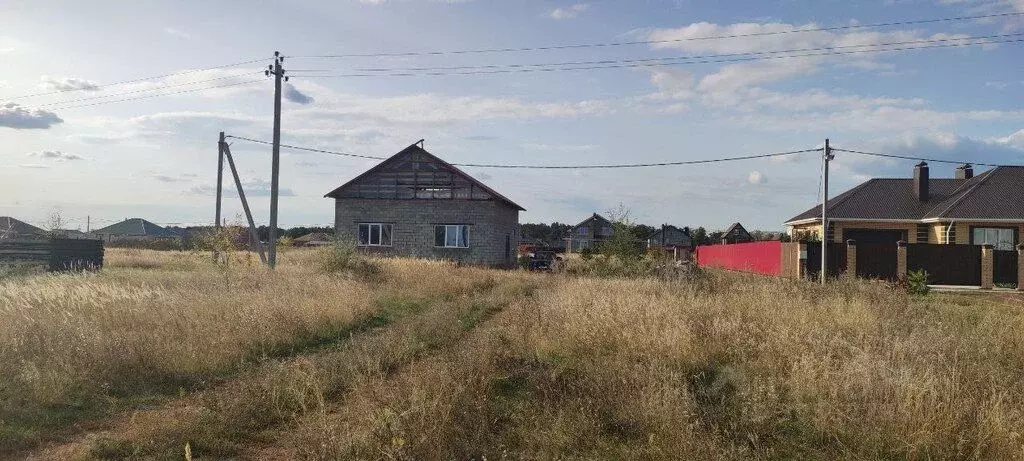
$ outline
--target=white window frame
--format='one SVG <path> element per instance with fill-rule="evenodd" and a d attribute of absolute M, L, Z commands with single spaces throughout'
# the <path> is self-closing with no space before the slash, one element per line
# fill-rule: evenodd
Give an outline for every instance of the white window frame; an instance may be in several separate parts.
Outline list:
<path fill-rule="evenodd" d="M 434 244 L 435 248 L 453 248 L 462 249 L 469 248 L 469 241 L 470 225 L 466 224 L 436 224 L 434 227 Z M 443 245 L 437 245 L 438 228 L 444 228 L 444 232 Z M 455 232 L 455 245 L 449 245 L 449 236 L 451 232 Z M 465 232 L 461 232 L 463 228 Z"/>
<path fill-rule="evenodd" d="M 978 226 L 971 228 L 971 237 L 975 245 L 988 244 L 992 244 L 995 249 L 1000 250 L 1013 250 L 1015 242 L 1014 237 L 1014 229 L 1003 227 L 984 227 Z M 1009 241 L 1004 247 L 1000 247 L 1001 240 L 1005 242 L 1002 237 L 1009 235 Z M 978 241 L 977 235 L 980 230 L 983 237 L 982 241 Z"/>
<path fill-rule="evenodd" d="M 357 246 L 366 247 L 392 247 L 394 238 L 393 224 L 389 223 L 374 223 L 364 222 L 357 225 Z M 361 239 L 364 225 L 367 227 L 367 239 L 364 243 Z M 384 239 L 385 235 L 383 231 L 386 227 L 388 230 L 387 236 L 388 240 L 385 244 Z M 372 243 L 376 231 L 377 243 Z"/>

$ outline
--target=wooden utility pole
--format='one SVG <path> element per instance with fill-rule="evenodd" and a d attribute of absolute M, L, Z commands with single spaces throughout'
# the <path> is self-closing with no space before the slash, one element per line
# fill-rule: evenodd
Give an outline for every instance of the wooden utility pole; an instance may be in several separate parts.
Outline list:
<path fill-rule="evenodd" d="M 222 200 L 222 184 L 224 160 L 225 154 L 224 156 L 225 135 L 223 131 L 219 132 L 218 151 L 218 161 L 216 185 L 216 200 L 215 223 L 215 232 L 219 233 L 221 226 Z M 213 256 L 214 261 L 216 261 L 219 255 L 216 249 L 214 249 Z"/>
<path fill-rule="evenodd" d="M 223 141 L 221 144 L 221 151 L 228 161 L 236 186 L 249 226 L 250 238 L 257 249 L 262 263 L 267 264 L 267 258 L 264 253 L 263 247 L 258 235 L 246 197 L 230 151 L 229 145 Z"/>
<path fill-rule="evenodd" d="M 270 220 L 269 224 L 268 255 L 269 265 L 271 269 L 276 267 L 277 224 L 278 214 L 279 180 L 280 146 L 281 107 L 282 87 L 282 78 L 285 82 L 288 78 L 284 76 L 285 72 L 282 65 L 284 57 L 276 50 L 274 62 L 264 74 L 269 75 L 273 74 L 275 83 L 274 115 L 272 149 L 271 194 L 270 201 Z"/>
<path fill-rule="evenodd" d="M 822 223 L 821 246 L 821 257 L 820 280 L 821 284 L 825 284 L 827 277 L 827 262 L 828 224 L 827 210 L 828 194 L 829 162 L 834 158 L 831 150 L 828 137 L 826 137 L 823 152 L 822 185 Z"/>

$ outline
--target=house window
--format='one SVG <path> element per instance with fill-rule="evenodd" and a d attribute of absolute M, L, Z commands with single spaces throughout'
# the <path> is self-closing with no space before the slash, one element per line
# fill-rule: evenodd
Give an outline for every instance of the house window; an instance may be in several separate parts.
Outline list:
<path fill-rule="evenodd" d="M 989 244 L 993 245 L 994 249 L 999 250 L 1013 250 L 1015 245 L 1015 240 L 1014 229 L 1010 228 L 988 228 L 976 227 L 972 229 L 972 244 L 976 245 Z"/>
<path fill-rule="evenodd" d="M 360 223 L 358 226 L 358 246 L 392 246 L 393 225 L 385 223 Z"/>
<path fill-rule="evenodd" d="M 917 243 L 929 243 L 929 231 L 930 229 L 928 224 L 917 224 L 917 233 L 916 238 Z"/>
<path fill-rule="evenodd" d="M 464 224 L 456 225 L 435 225 L 435 246 L 447 248 L 469 248 L 468 242 L 469 226 Z"/>
<path fill-rule="evenodd" d="M 589 227 L 584 226 L 577 229 L 577 234 L 580 235 L 588 235 L 589 233 Z"/>

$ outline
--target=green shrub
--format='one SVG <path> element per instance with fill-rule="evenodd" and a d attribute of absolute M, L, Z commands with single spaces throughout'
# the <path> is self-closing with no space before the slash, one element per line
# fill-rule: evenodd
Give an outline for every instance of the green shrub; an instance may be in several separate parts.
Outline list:
<path fill-rule="evenodd" d="M 382 280 L 384 273 L 382 268 L 377 262 L 360 255 L 355 245 L 350 242 L 339 241 L 332 245 L 321 247 L 318 251 L 318 262 L 319 268 L 322 272 L 334 274 L 347 274 L 361 280 L 378 282 Z"/>
<path fill-rule="evenodd" d="M 908 294 L 922 295 L 927 294 L 930 290 L 928 283 L 929 273 L 923 269 L 913 271 L 909 271 L 906 278 L 906 286 Z"/>

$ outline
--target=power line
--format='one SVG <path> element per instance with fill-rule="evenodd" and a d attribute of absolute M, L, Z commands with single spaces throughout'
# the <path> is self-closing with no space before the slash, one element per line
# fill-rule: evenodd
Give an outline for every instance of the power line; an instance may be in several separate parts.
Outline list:
<path fill-rule="evenodd" d="M 235 86 L 246 85 L 264 81 L 262 80 L 246 80 L 248 81 L 237 82 L 221 85 L 169 92 L 115 100 L 102 101 L 85 104 L 56 107 L 52 109 L 59 110 L 88 107 L 106 104 L 123 102 L 139 100 L 171 95 L 183 94 L 215 89 L 231 87 Z"/>
<path fill-rule="evenodd" d="M 144 77 L 98 85 L 89 89 L 97 89 L 163 78 L 225 68 L 255 63 L 266 60 L 268 58 L 259 58 L 214 66 L 177 72 L 170 73 L 148 77 Z M 47 92 L 36 93 L 4 98 L 0 98 L 3 100 L 14 100 L 49 95 L 85 90 L 81 88 L 72 88 L 74 89 L 59 90 Z"/>
<path fill-rule="evenodd" d="M 386 158 L 382 157 L 345 153 L 298 146 L 280 144 L 281 147 L 297 150 L 321 153 L 339 156 L 343 156 L 367 159 L 380 160 L 385 160 Z M 240 136 L 226 135 L 225 137 L 256 143 L 268 145 L 272 145 L 272 142 L 254 139 Z"/>
<path fill-rule="evenodd" d="M 155 87 L 151 88 L 137 90 L 83 98 L 60 101 L 35 105 L 35 107 L 43 107 L 65 105 L 63 104 L 85 101 L 110 98 L 127 95 L 157 91 L 164 89 L 192 85 L 242 77 L 250 75 L 260 74 L 264 72 L 260 71 L 236 75 L 225 76 L 214 78 Z"/>
<path fill-rule="evenodd" d="M 525 47 L 493 48 L 416 52 L 391 52 L 294 56 L 288 56 L 288 58 L 319 58 L 386 57 L 429 56 L 514 52 L 543 51 L 583 48 L 595 48 L 640 45 L 647 45 L 723 39 L 780 35 L 798 33 L 823 32 L 832 31 L 934 23 L 963 21 L 1016 16 L 1024 15 L 1024 12 L 1011 12 L 1006 13 L 901 21 L 867 24 L 857 24 L 840 26 L 794 29 L 736 34 L 689 37 L 674 39 L 572 44 Z"/>
<path fill-rule="evenodd" d="M 628 59 L 614 59 L 582 61 L 572 61 L 545 63 L 450 66 L 391 68 L 356 68 L 352 70 L 359 72 L 392 72 L 401 71 L 405 72 L 446 70 L 491 69 L 540 67 L 632 63 L 703 59 L 730 57 L 768 55 L 787 53 L 797 53 L 857 48 L 895 46 L 914 44 L 926 44 L 952 42 L 965 42 L 965 41 L 1024 36 L 1024 32 L 983 36 L 936 39 L 924 39 L 885 43 L 842 45 L 838 46 L 745 52 L 705 55 Z M 324 69 L 316 70 L 304 69 L 295 72 L 331 72 L 334 70 Z M 988 42 L 980 42 L 977 44 L 985 44 Z M 867 51 L 881 51 L 879 50 L 863 50 Z"/>
<path fill-rule="evenodd" d="M 325 78 L 392 77 L 435 76 L 498 74 L 571 71 L 606 69 L 657 67 L 720 63 L 740 62 L 808 57 L 892 52 L 914 50 L 972 46 L 1006 43 L 1015 43 L 1024 42 L 1024 38 L 1013 39 L 978 41 L 967 43 L 941 43 L 880 49 L 835 51 L 784 55 L 778 56 L 756 56 L 719 59 L 703 59 L 678 62 L 664 62 L 668 58 L 656 60 L 659 62 L 646 62 L 638 63 L 627 60 L 618 60 L 610 61 L 616 64 L 569 67 L 539 67 L 447 72 L 448 71 L 430 72 L 356 73 L 325 75 L 302 75 L 302 78 Z M 554 66 L 559 64 L 550 64 Z"/>
<path fill-rule="evenodd" d="M 837 151 L 862 155 L 910 160 L 916 160 L 936 163 L 957 164 L 969 164 L 983 166 L 988 166 L 997 167 L 1006 165 L 976 162 L 964 160 L 946 160 L 936 159 L 914 156 L 906 156 L 902 155 L 878 153 L 837 148 L 832 148 L 833 151 Z"/>
<path fill-rule="evenodd" d="M 668 162 L 620 164 L 576 165 L 519 165 L 464 163 L 450 163 L 454 166 L 486 168 L 521 169 L 608 169 L 690 165 L 714 163 L 776 157 L 820 151 L 821 149 L 817 148 L 793 151 L 750 155 L 712 159 Z M 386 157 L 380 157 L 347 153 L 297 146 L 281 144 L 281 147 L 297 150 L 328 154 L 333 155 L 378 160 L 386 160 Z M 227 135 L 226 137 L 262 144 L 271 145 L 271 142 L 244 137 Z"/>

